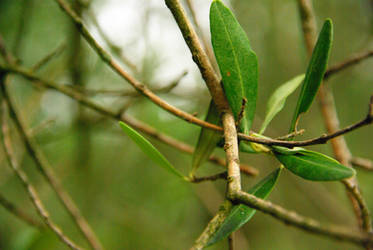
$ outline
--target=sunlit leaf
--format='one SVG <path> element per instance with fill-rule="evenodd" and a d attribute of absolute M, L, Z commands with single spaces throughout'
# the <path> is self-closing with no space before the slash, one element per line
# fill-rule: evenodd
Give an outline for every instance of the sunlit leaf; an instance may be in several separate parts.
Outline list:
<path fill-rule="evenodd" d="M 222 224 L 212 236 L 207 245 L 211 245 L 229 236 L 233 232 L 237 230 L 250 220 L 253 216 L 255 214 L 256 210 L 245 205 L 242 204 L 238 205 L 234 205 L 230 213 Z M 259 198 L 264 199 L 268 197 L 272 190 L 275 185 L 281 171 L 281 167 L 270 174 L 258 183 L 247 192 L 252 194 Z"/>
<path fill-rule="evenodd" d="M 257 92 L 258 67 L 257 58 L 254 52 L 250 49 L 249 41 L 244 31 L 230 10 L 219 0 L 215 0 L 211 5 L 210 12 L 210 27 L 212 44 L 219 68 L 222 76 L 222 80 L 225 93 L 236 120 L 240 118 L 240 115 L 243 104 L 245 98 L 244 112 L 240 122 L 240 130 L 244 133 L 248 133 L 253 120 L 256 106 Z"/>
<path fill-rule="evenodd" d="M 332 21 L 329 19 L 327 19 L 324 24 L 318 38 L 318 40 L 313 51 L 307 70 L 298 101 L 297 105 L 290 128 L 290 132 L 294 132 L 298 118 L 301 113 L 307 112 L 312 103 L 321 83 L 326 70 L 332 43 L 333 30 Z"/>
<path fill-rule="evenodd" d="M 276 147 L 273 152 L 277 159 L 289 170 L 295 174 L 305 179 L 315 181 L 332 181 L 339 180 L 351 177 L 355 174 L 355 171 L 351 168 L 344 166 L 334 159 L 320 153 L 303 149 L 301 148 L 297 148 L 292 152 L 288 150 L 284 151 L 278 149 L 282 147 Z"/>
<path fill-rule="evenodd" d="M 146 155 L 158 165 L 170 172 L 184 179 L 185 179 L 183 175 L 174 168 L 171 164 L 153 145 L 141 135 L 129 126 L 123 122 L 119 122 L 120 125 L 123 130 L 139 147 Z"/>
<path fill-rule="evenodd" d="M 264 133 L 264 132 L 268 125 L 271 121 L 283 108 L 285 104 L 287 97 L 293 93 L 298 87 L 302 82 L 304 79 L 304 74 L 297 76 L 292 79 L 289 81 L 283 84 L 275 90 L 269 99 L 267 104 L 267 108 L 266 115 L 260 130 L 260 134 Z"/>
<path fill-rule="evenodd" d="M 197 145 L 194 152 L 192 162 L 192 173 L 194 173 L 201 164 L 206 161 L 213 151 L 221 138 L 221 134 L 219 132 L 206 128 L 202 128 L 198 140 Z M 209 107 L 207 115 L 205 120 L 210 123 L 218 125 L 220 120 L 220 116 L 216 107 L 212 100 Z"/>

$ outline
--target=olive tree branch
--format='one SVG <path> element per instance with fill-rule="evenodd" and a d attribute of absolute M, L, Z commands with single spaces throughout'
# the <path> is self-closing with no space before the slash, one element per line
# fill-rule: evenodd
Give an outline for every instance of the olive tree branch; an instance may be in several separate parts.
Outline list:
<path fill-rule="evenodd" d="M 285 224 L 295 226 L 304 230 L 314 233 L 334 238 L 351 242 L 358 244 L 373 244 L 373 234 L 365 232 L 356 232 L 348 228 L 344 228 L 340 226 L 334 225 L 323 225 L 319 222 L 313 219 L 302 216 L 293 211 L 289 211 L 277 205 L 265 200 L 260 199 L 255 196 L 241 191 L 234 197 L 236 202 L 241 203 L 258 210 L 262 212 L 270 215 L 284 222 Z"/>
<path fill-rule="evenodd" d="M 365 232 L 372 232 L 370 213 L 366 204 L 360 192 L 357 180 L 354 176 L 350 178 L 342 181 L 346 188 L 349 197 L 353 205 L 355 214 L 359 222 L 360 226 Z M 308 54 L 310 57 L 316 40 L 316 19 L 314 14 L 311 0 L 297 0 L 300 13 L 304 37 Z M 333 96 L 329 89 L 322 83 L 319 89 L 318 98 L 321 110 L 327 130 L 330 134 L 338 133 L 339 127 L 339 121 L 334 103 Z M 333 151 L 337 159 L 343 164 L 348 166 L 350 162 L 351 154 L 347 145 L 343 137 L 339 137 L 331 141 Z M 367 124 L 372 123 L 372 115 L 370 111 L 366 120 Z"/>
<path fill-rule="evenodd" d="M 70 248 L 76 250 L 83 249 L 67 237 L 63 232 L 51 219 L 42 202 L 39 197 L 37 192 L 33 186 L 29 181 L 27 176 L 23 170 L 19 166 L 13 153 L 9 133 L 9 128 L 6 122 L 7 110 L 9 103 L 6 97 L 3 98 L 2 107 L 1 123 L 2 129 L 2 141 L 6 157 L 10 166 L 27 191 L 29 197 L 43 221 L 57 236 L 60 240 Z M 3 86 L 1 90 L 4 90 Z"/>

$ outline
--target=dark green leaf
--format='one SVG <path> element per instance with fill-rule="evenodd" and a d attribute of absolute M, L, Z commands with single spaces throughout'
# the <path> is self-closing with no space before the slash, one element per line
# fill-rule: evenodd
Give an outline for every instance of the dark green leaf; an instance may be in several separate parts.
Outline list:
<path fill-rule="evenodd" d="M 302 87 L 293 119 L 290 130 L 290 132 L 294 132 L 298 118 L 301 113 L 307 112 L 312 103 L 321 83 L 326 70 L 332 43 L 333 30 L 332 21 L 329 19 L 327 19 L 324 24 L 320 33 L 309 63 L 304 81 Z"/>
<path fill-rule="evenodd" d="M 211 245 L 227 237 L 233 232 L 237 230 L 250 220 L 253 216 L 255 214 L 256 210 L 245 205 L 241 204 L 234 206 L 225 220 L 208 242 L 207 246 Z M 278 169 L 274 171 L 258 183 L 247 192 L 252 194 L 259 198 L 264 199 L 268 197 L 272 190 L 278 178 L 282 168 L 278 168 Z"/>
<path fill-rule="evenodd" d="M 267 104 L 267 112 L 259 133 L 263 134 L 268 125 L 271 121 L 283 108 L 285 104 L 287 97 L 293 93 L 298 87 L 301 84 L 304 79 L 304 74 L 297 76 L 287 82 L 283 84 L 275 90 L 269 99 L 268 103 Z"/>
<path fill-rule="evenodd" d="M 306 150 L 301 148 L 297 148 L 292 152 L 288 149 L 284 154 L 283 150 L 278 149 L 282 147 L 275 147 L 273 152 L 277 159 L 288 169 L 295 174 L 305 179 L 315 181 L 332 181 L 339 180 L 351 177 L 356 173 L 353 169 L 340 164 L 339 162 L 334 159 L 320 153 Z"/>
<path fill-rule="evenodd" d="M 210 26 L 212 43 L 216 59 L 222 76 L 222 80 L 225 93 L 236 120 L 239 119 L 244 99 L 246 100 L 243 116 L 240 122 L 240 130 L 244 133 L 248 133 L 253 120 L 256 106 L 257 92 L 258 66 L 257 59 L 255 53 L 251 50 L 248 39 L 244 31 L 230 10 L 219 0 L 214 0 L 210 9 Z"/>
<path fill-rule="evenodd" d="M 120 125 L 123 130 L 139 147 L 146 155 L 158 165 L 162 167 L 168 171 L 184 179 L 185 179 L 185 177 L 173 167 L 169 161 L 147 140 L 133 129 L 123 122 L 119 122 Z"/>
<path fill-rule="evenodd" d="M 210 129 L 202 128 L 198 140 L 197 145 L 194 152 L 192 162 L 192 175 L 204 161 L 206 161 L 211 154 L 215 148 L 221 137 L 221 134 L 218 132 Z M 216 107 L 212 100 L 209 107 L 207 115 L 205 120 L 210 123 L 218 125 L 220 122 L 220 116 Z"/>

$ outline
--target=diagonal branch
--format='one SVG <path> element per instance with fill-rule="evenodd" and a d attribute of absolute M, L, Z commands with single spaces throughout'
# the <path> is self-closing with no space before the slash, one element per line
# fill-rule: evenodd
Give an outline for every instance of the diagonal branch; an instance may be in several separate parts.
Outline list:
<path fill-rule="evenodd" d="M 368 51 L 353 55 L 349 58 L 328 68 L 328 69 L 324 75 L 324 80 L 328 80 L 331 76 L 341 71 L 357 64 L 368 58 L 373 57 L 373 50 L 368 50 Z"/>

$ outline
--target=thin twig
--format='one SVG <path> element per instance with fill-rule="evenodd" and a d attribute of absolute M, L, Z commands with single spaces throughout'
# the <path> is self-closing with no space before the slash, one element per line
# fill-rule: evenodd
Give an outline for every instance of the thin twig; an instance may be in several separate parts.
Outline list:
<path fill-rule="evenodd" d="M 89 89 L 76 86 L 73 86 L 73 88 L 82 93 L 86 95 L 98 95 L 100 94 L 105 95 L 126 97 L 137 97 L 142 95 L 139 92 L 131 90 L 132 91 L 124 90 L 118 90 L 96 89 Z M 168 93 L 178 86 L 181 80 L 186 76 L 188 72 L 184 71 L 167 85 L 163 87 L 161 87 L 155 88 L 150 90 L 155 93 L 160 94 Z"/>
<path fill-rule="evenodd" d="M 89 17 L 93 24 L 96 28 L 101 37 L 112 52 L 113 53 L 118 56 L 129 69 L 131 69 L 134 74 L 139 74 L 139 71 L 137 67 L 130 59 L 126 57 L 121 47 L 114 44 L 99 24 L 95 15 L 91 9 L 90 8 L 87 12 Z"/>
<path fill-rule="evenodd" d="M 359 63 L 368 58 L 373 57 L 373 50 L 369 50 L 355 55 L 353 55 L 349 58 L 328 68 L 328 69 L 324 75 L 324 80 L 328 80 L 331 76 L 345 69 L 355 65 Z"/>
<path fill-rule="evenodd" d="M 4 197 L 4 196 L 0 194 L 0 204 L 8 211 L 16 216 L 16 217 L 30 225 L 39 229 L 43 229 L 44 227 L 41 223 L 35 220 L 26 213 L 11 202 Z"/>
<path fill-rule="evenodd" d="M 67 237 L 62 231 L 51 219 L 42 202 L 39 197 L 38 193 L 29 181 L 27 176 L 23 170 L 19 166 L 14 156 L 10 140 L 9 129 L 6 123 L 7 112 L 7 108 L 8 104 L 6 98 L 3 98 L 2 107 L 2 135 L 2 141 L 4 148 L 5 153 L 10 166 L 27 191 L 30 199 L 35 207 L 40 216 L 48 227 L 55 233 L 60 240 L 70 248 L 75 250 L 82 249 Z"/>
<path fill-rule="evenodd" d="M 39 70 L 53 59 L 57 57 L 65 50 L 67 44 L 63 43 L 60 45 L 45 56 L 32 66 L 31 70 L 34 72 L 36 72 Z"/>
<path fill-rule="evenodd" d="M 215 181 L 221 179 L 227 179 L 227 173 L 225 170 L 224 172 L 209 176 L 200 177 L 194 176 L 189 179 L 190 182 L 194 183 L 198 183 L 208 181 Z"/>
<path fill-rule="evenodd" d="M 359 157 L 352 157 L 350 161 L 353 166 L 359 167 L 363 169 L 373 171 L 373 162 L 371 160 Z"/>

